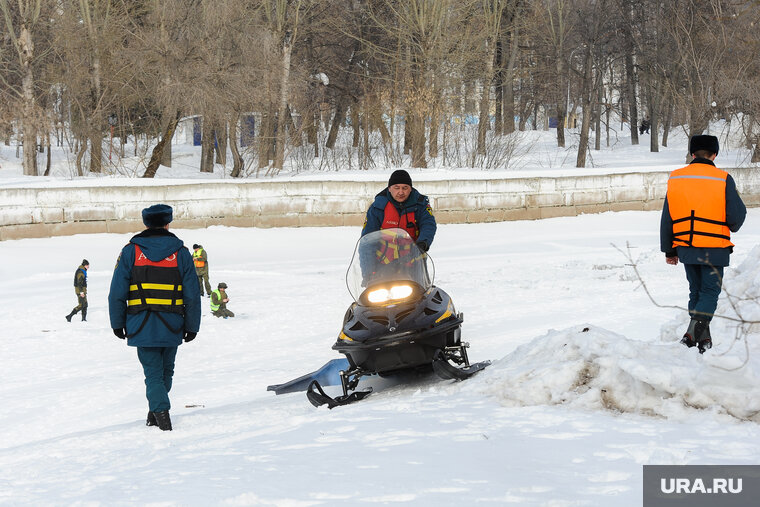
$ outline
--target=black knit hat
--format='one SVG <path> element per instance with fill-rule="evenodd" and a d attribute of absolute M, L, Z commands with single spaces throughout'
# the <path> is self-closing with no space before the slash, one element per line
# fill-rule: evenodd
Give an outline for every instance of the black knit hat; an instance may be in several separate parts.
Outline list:
<path fill-rule="evenodd" d="M 89 261 L 87 259 L 83 259 L 81 265 L 84 266 L 89 266 Z"/>
<path fill-rule="evenodd" d="M 193 248 L 194 250 L 200 248 L 200 245 L 198 244 L 193 244 Z"/>
<path fill-rule="evenodd" d="M 689 153 L 693 154 L 698 151 L 704 150 L 717 155 L 719 151 L 719 144 L 717 136 L 707 135 L 693 135 L 689 144 Z"/>
<path fill-rule="evenodd" d="M 163 204 L 157 204 L 142 210 L 142 215 L 143 223 L 149 228 L 161 228 L 170 223 L 173 219 L 173 210 L 170 206 Z"/>
<path fill-rule="evenodd" d="M 402 169 L 400 169 L 393 172 L 390 177 L 388 184 L 389 187 L 398 184 L 404 184 L 412 186 L 412 181 L 410 176 L 408 172 Z"/>

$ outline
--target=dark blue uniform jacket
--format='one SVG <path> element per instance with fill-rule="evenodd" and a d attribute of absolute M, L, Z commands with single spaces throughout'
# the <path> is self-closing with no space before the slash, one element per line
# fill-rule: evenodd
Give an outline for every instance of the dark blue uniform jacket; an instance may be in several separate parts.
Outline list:
<path fill-rule="evenodd" d="M 675 251 L 672 246 L 673 240 L 673 225 L 666 196 L 661 218 L 660 234 L 661 238 L 661 251 L 670 257 L 678 255 L 680 261 L 685 264 L 706 264 L 714 266 L 728 266 L 732 247 L 724 248 L 711 248 L 678 246 Z M 744 222 L 746 215 L 746 208 L 737 191 L 735 182 L 729 174 L 726 180 L 725 196 L 726 208 L 726 222 L 730 231 L 737 232 Z M 696 158 L 690 163 L 698 163 L 714 165 L 709 159 Z"/>
<path fill-rule="evenodd" d="M 425 242 L 429 248 L 432 244 L 437 229 L 437 225 L 434 217 L 430 209 L 429 200 L 427 196 L 420 194 L 414 187 L 405 202 L 401 203 L 396 202 L 391 196 L 387 188 L 377 194 L 373 203 L 368 210 L 366 216 L 366 221 L 362 231 L 362 236 L 380 230 L 384 219 L 384 212 L 386 205 L 390 202 L 395 206 L 400 217 L 407 213 L 414 212 L 415 220 L 419 229 L 419 236 L 416 242 Z"/>
<path fill-rule="evenodd" d="M 140 347 L 168 347 L 181 345 L 184 331 L 199 332 L 201 316 L 201 307 L 199 287 L 192 256 L 181 240 L 166 229 L 148 229 L 133 237 L 122 250 L 113 275 L 108 298 L 111 328 L 127 328 L 128 345 Z M 177 252 L 178 267 L 182 281 L 183 298 L 185 306 L 183 315 L 167 312 L 158 312 L 168 325 L 178 331 L 174 332 L 156 315 L 150 315 L 139 333 L 137 332 L 146 317 L 146 311 L 135 314 L 127 314 L 127 302 L 131 273 L 135 259 L 135 244 L 139 245 L 142 251 L 149 260 L 157 262 Z"/>

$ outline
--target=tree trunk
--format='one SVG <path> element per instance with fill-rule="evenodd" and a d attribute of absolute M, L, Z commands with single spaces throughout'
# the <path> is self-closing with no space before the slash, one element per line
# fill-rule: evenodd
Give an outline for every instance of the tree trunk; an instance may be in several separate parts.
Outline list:
<path fill-rule="evenodd" d="M 477 155 L 486 155 L 486 134 L 490 124 L 489 114 L 490 98 L 490 89 L 493 79 L 493 66 L 495 49 L 495 45 L 489 39 L 486 55 L 486 68 L 482 83 L 483 84 L 480 101 L 477 146 Z"/>
<path fill-rule="evenodd" d="M 668 100 L 667 113 L 664 125 L 663 124 L 663 129 L 662 146 L 667 147 L 669 132 L 672 123 L 672 119 L 674 111 L 674 105 L 672 100 Z"/>
<path fill-rule="evenodd" d="M 496 39 L 495 58 L 495 70 L 494 81 L 495 103 L 494 135 L 501 136 L 503 132 L 503 114 L 504 92 L 504 78 L 502 46 L 501 36 Z"/>
<path fill-rule="evenodd" d="M 167 125 L 162 137 L 153 149 L 151 157 L 145 172 L 142 177 L 145 178 L 153 178 L 158 170 L 163 155 L 163 151 L 167 144 L 171 144 L 173 136 L 180 118 L 180 113 L 178 110 L 174 117 Z"/>
<path fill-rule="evenodd" d="M 334 149 L 339 129 L 344 121 L 347 107 L 347 98 L 341 95 L 337 102 L 334 117 L 330 127 L 325 147 L 330 149 Z"/>
<path fill-rule="evenodd" d="M 368 169 L 371 161 L 371 157 L 369 136 L 371 123 L 368 120 L 369 114 L 367 110 L 368 106 L 365 100 L 363 107 L 362 120 L 363 118 L 362 124 L 361 122 L 363 137 L 363 167 L 365 170 Z"/>
<path fill-rule="evenodd" d="M 632 145 L 639 145 L 638 120 L 637 95 L 636 92 L 636 77 L 633 56 L 633 40 L 629 40 L 629 47 L 626 52 L 625 60 L 626 76 L 626 86 L 628 99 L 631 140 Z M 633 38 L 629 34 L 628 39 Z"/>
<path fill-rule="evenodd" d="M 320 123 L 320 113 L 318 109 L 311 115 L 312 121 L 311 126 L 307 130 L 307 141 L 314 146 L 314 158 L 319 158 L 319 150 L 318 135 Z"/>
<path fill-rule="evenodd" d="M 227 139 L 228 139 L 225 122 L 215 122 L 214 127 L 214 137 L 216 142 L 215 147 L 215 157 L 216 163 L 226 166 L 227 144 Z"/>
<path fill-rule="evenodd" d="M 567 113 L 569 90 L 569 82 L 566 83 L 565 69 L 564 62 L 561 55 L 559 55 L 556 64 L 559 89 L 557 105 L 557 146 L 561 148 L 565 148 L 565 124 Z"/>
<path fill-rule="evenodd" d="M 405 117 L 404 126 L 403 149 L 403 154 L 406 155 L 410 154 L 412 142 L 413 118 L 408 112 Z"/>
<path fill-rule="evenodd" d="M 260 169 L 268 166 L 270 161 L 270 149 L 273 141 L 272 124 L 271 118 L 268 112 L 262 112 L 258 138 L 258 169 Z"/>
<path fill-rule="evenodd" d="M 650 152 L 659 152 L 659 135 L 658 137 L 660 118 L 660 108 L 662 84 L 661 80 L 658 78 L 652 90 L 649 102 L 650 134 Z M 650 90 L 652 85 L 650 83 Z"/>
<path fill-rule="evenodd" d="M 288 131 L 291 144 L 296 147 L 302 147 L 302 138 L 301 131 L 297 127 L 293 118 L 292 112 L 289 104 L 286 108 L 286 117 L 287 131 Z"/>
<path fill-rule="evenodd" d="M 510 32 L 510 56 L 508 61 L 505 75 L 504 90 L 504 116 L 503 120 L 504 124 L 503 131 L 506 135 L 515 131 L 515 125 L 514 121 L 515 113 L 515 102 L 514 83 L 515 67 L 517 59 L 518 49 L 518 33 L 516 28 L 513 32 Z"/>
<path fill-rule="evenodd" d="M 586 54 L 584 60 L 584 72 L 583 76 L 581 104 L 582 110 L 582 121 L 576 165 L 577 168 L 585 167 L 589 140 L 589 134 L 593 104 L 592 96 L 594 95 L 594 91 L 592 87 L 592 59 L 591 46 L 589 45 L 586 50 Z"/>
<path fill-rule="evenodd" d="M 239 120 L 239 114 L 233 114 L 228 122 L 229 138 L 229 144 L 233 160 L 233 168 L 230 176 L 235 178 L 240 177 L 244 165 L 244 161 L 239 151 L 237 144 L 237 124 Z"/>
<path fill-rule="evenodd" d="M 593 108 L 595 111 L 595 143 L 594 147 L 595 151 L 601 151 L 601 122 L 603 103 L 603 92 L 602 85 L 603 87 L 602 79 L 599 79 L 597 85 L 597 90 L 595 103 Z"/>
<path fill-rule="evenodd" d="M 169 143 L 164 143 L 161 154 L 160 165 L 171 168 L 172 164 L 172 142 L 167 142 Z M 164 115 L 165 121 L 169 122 L 173 121 L 170 111 L 166 111 Z M 165 125 L 164 132 L 167 130 Z"/>
<path fill-rule="evenodd" d="M 90 160 L 90 172 L 97 173 L 102 173 L 102 145 L 103 139 L 102 132 L 97 127 L 97 125 L 91 125 L 90 134 L 89 136 L 91 153 Z M 94 123 L 98 120 L 95 119 L 90 120 Z"/>
<path fill-rule="evenodd" d="M 24 72 L 22 80 L 23 110 L 22 122 L 23 140 L 23 171 L 24 175 L 38 176 L 36 152 L 36 144 L 37 130 L 35 124 L 35 111 L 34 80 L 32 64 L 34 46 L 31 38 L 31 34 L 25 26 L 22 26 L 19 41 L 20 48 L 23 55 L 23 63 Z"/>
<path fill-rule="evenodd" d="M 360 136 L 360 119 L 359 114 L 356 102 L 350 106 L 350 115 L 352 127 L 353 134 L 352 143 L 352 147 L 355 148 L 359 146 Z"/>
<path fill-rule="evenodd" d="M 50 134 L 49 129 L 45 136 L 46 142 L 47 153 L 46 158 L 46 169 L 43 176 L 49 176 L 51 169 L 51 149 Z"/>
<path fill-rule="evenodd" d="M 426 168 L 427 166 L 425 155 L 425 128 L 424 119 L 422 116 L 415 114 L 412 119 L 411 145 L 411 151 L 412 157 L 411 166 L 415 168 Z"/>
<path fill-rule="evenodd" d="M 275 174 L 283 169 L 284 161 L 286 133 L 286 128 L 285 124 L 286 118 L 286 111 L 288 104 L 288 92 L 290 65 L 292 48 L 289 31 L 284 37 L 282 49 L 282 62 L 281 77 L 279 93 L 280 93 L 277 123 L 277 131 L 275 153 L 273 164 L 273 169 Z"/>
<path fill-rule="evenodd" d="M 203 119 L 202 138 L 201 143 L 202 149 L 201 149 L 200 172 L 209 173 L 213 173 L 214 169 L 214 133 L 213 126 L 214 122 L 208 116 L 204 116 Z"/>

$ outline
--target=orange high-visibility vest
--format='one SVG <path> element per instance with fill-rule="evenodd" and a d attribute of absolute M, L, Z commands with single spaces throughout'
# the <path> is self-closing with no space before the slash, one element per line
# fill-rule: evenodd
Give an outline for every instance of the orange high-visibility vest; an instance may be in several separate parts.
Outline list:
<path fill-rule="evenodd" d="M 673 248 L 680 246 L 715 248 L 731 247 L 730 232 L 726 222 L 726 203 L 725 192 L 728 173 L 708 164 L 694 163 L 672 172 L 668 181 L 667 196 L 669 210 L 673 225 L 674 240 L 672 244 Z"/>
<path fill-rule="evenodd" d="M 205 266 L 205 261 L 203 261 L 201 257 L 203 254 L 204 249 L 198 249 L 192 252 L 194 253 L 192 254 L 194 262 L 195 267 L 201 268 Z"/>
<path fill-rule="evenodd" d="M 415 220 L 415 215 L 413 211 L 400 215 L 394 204 L 389 201 L 385 207 L 383 221 L 381 225 L 381 229 L 385 229 L 398 228 L 406 230 L 415 241 L 419 238 L 419 229 Z"/>

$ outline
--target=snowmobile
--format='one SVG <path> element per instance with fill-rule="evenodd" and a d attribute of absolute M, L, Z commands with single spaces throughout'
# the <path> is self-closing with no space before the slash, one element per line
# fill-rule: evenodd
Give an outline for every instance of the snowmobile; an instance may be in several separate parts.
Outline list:
<path fill-rule="evenodd" d="M 490 361 L 470 364 L 467 354 L 468 343 L 461 341 L 462 313 L 457 313 L 451 298 L 445 291 L 434 285 L 434 265 L 429 255 L 421 250 L 404 229 L 384 229 L 363 236 L 357 243 L 346 277 L 347 287 L 354 300 L 345 315 L 341 332 L 332 348 L 346 357 L 330 361 L 316 371 L 282 384 L 268 386 L 268 390 L 280 394 L 306 390 L 309 401 L 315 406 L 327 405 L 331 408 L 360 400 L 371 393 L 372 389 L 356 391 L 360 378 L 375 374 L 384 377 L 407 371 L 433 371 L 442 378 L 464 380 L 489 365 Z M 342 385 L 343 395 L 333 398 L 326 394 L 322 385 Z"/>

